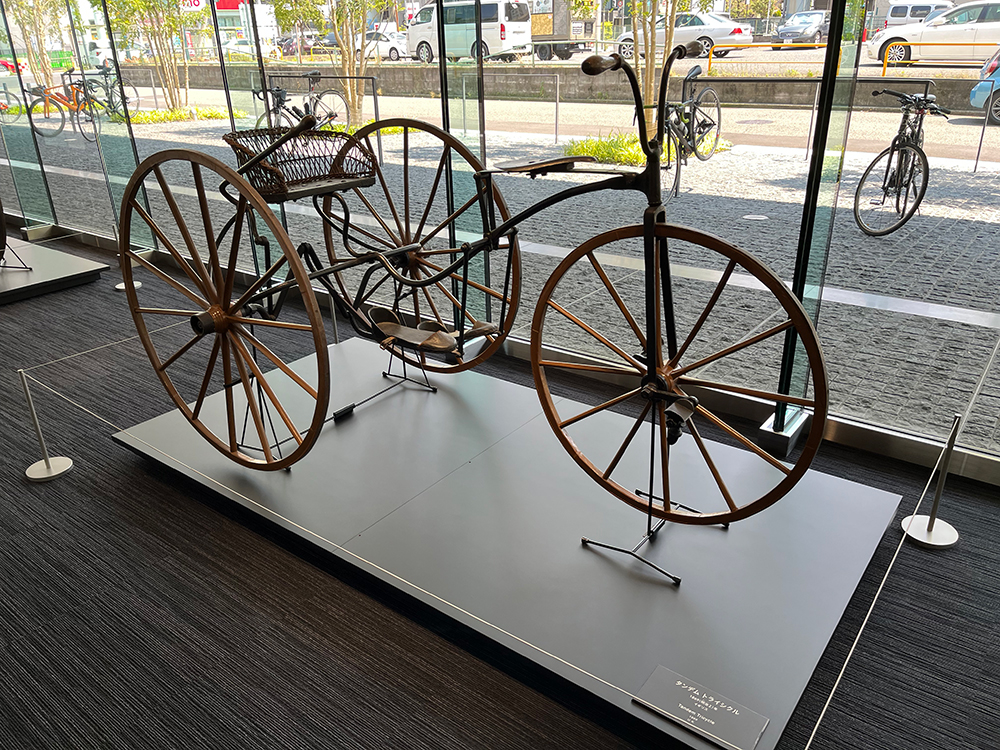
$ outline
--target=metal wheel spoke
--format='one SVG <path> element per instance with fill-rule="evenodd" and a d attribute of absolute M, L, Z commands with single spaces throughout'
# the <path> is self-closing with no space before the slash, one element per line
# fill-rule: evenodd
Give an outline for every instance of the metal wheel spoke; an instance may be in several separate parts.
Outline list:
<path fill-rule="evenodd" d="M 208 291 L 203 279 L 189 264 L 187 260 L 179 253 L 161 229 L 152 218 L 138 202 L 133 200 L 129 204 L 139 215 L 168 251 L 174 260 L 185 274 L 198 288 L 201 294 L 207 299 L 211 296 Z"/>
<path fill-rule="evenodd" d="M 721 419 L 707 410 L 699 404 L 696 408 L 697 412 L 721 429 L 727 434 L 738 441 L 775 468 L 787 475 L 791 473 L 791 469 L 786 466 L 729 425 Z"/>
<path fill-rule="evenodd" d="M 208 271 L 199 253 L 174 197 L 159 167 L 155 166 L 153 171 L 173 217 L 191 256 L 195 269 L 199 274 L 204 282 L 210 298 L 214 296 L 215 291 Z"/>
<path fill-rule="evenodd" d="M 643 349 L 647 348 L 645 336 L 634 316 L 630 311 L 605 271 L 593 253 L 587 253 L 588 258 L 621 312 L 630 327 L 636 335 Z"/>
<path fill-rule="evenodd" d="M 736 266 L 736 260 L 731 260 L 724 272 L 704 309 L 675 355 L 667 363 L 669 367 L 674 367 L 686 351 L 693 341 L 716 304 L 723 290 L 726 286 Z"/>
<path fill-rule="evenodd" d="M 582 420 L 635 396 L 639 394 L 641 389 L 636 388 L 596 406 L 586 410 L 574 416 L 559 423 L 559 427 L 563 429 Z"/>
<path fill-rule="evenodd" d="M 371 203 L 360 189 L 354 187 L 354 193 L 366 207 L 372 216 L 391 239 L 394 244 L 394 247 L 398 247 L 404 244 L 401 239 L 390 228 L 376 208 Z M 393 208 L 393 214 L 396 209 Z M 398 226 L 398 217 L 396 220 Z"/>
<path fill-rule="evenodd" d="M 412 242 L 419 241 L 434 200 L 434 198 L 437 194 L 437 189 L 445 168 L 450 151 L 450 146 L 446 145 L 443 150 L 435 176 L 430 190 L 428 200 L 426 204 L 419 224 L 413 236 Z"/>
<path fill-rule="evenodd" d="M 162 362 L 157 368 L 158 371 L 162 372 L 178 359 L 200 340 L 204 337 L 200 334 L 197 334 L 165 361 Z"/>
<path fill-rule="evenodd" d="M 261 342 L 240 323 L 233 321 L 232 328 L 236 331 L 248 341 L 287 376 L 305 390 L 314 399 L 318 398 L 318 392 L 295 372 L 266 346 Z M 250 325 L 255 325 L 260 321 L 254 320 Z"/>
<path fill-rule="evenodd" d="M 646 369 L 644 365 L 605 337 L 599 333 L 561 306 L 551 300 L 548 300 L 548 305 L 560 313 L 626 361 L 641 375 L 646 374 Z"/>
<path fill-rule="evenodd" d="M 253 373 L 256 378 L 257 382 L 274 406 L 289 432 L 299 445 L 304 440 L 273 391 L 259 367 L 237 336 L 230 333 L 229 335 L 236 350 Z"/>
<path fill-rule="evenodd" d="M 156 276 L 169 286 L 173 288 L 204 309 L 211 307 L 208 303 L 182 284 L 172 278 L 145 259 L 133 251 L 130 250 L 125 252 L 126 260 L 133 260 L 137 262 Z"/>
<path fill-rule="evenodd" d="M 466 281 L 467 285 L 494 298 L 500 300 L 505 300 L 503 293 L 470 279 Z M 423 253 L 416 257 L 419 263 L 432 269 L 439 272 L 445 269 L 427 261 L 422 257 Z M 447 277 L 462 282 L 462 275 L 457 273 L 452 273 Z"/>
<path fill-rule="evenodd" d="M 232 377 L 232 365 L 230 348 L 228 340 L 225 336 L 220 335 L 223 357 L 224 390 L 226 401 L 229 444 L 229 449 L 232 454 L 238 453 L 238 445 L 236 433 L 236 419 L 232 389 L 235 384 Z"/>
<path fill-rule="evenodd" d="M 224 284 L 215 237 L 215 233 L 212 225 L 210 212 L 203 182 L 200 166 L 192 161 L 192 173 L 200 207 L 209 255 L 210 277 L 213 281 L 215 290 L 221 290 Z"/>
<path fill-rule="evenodd" d="M 759 398 L 770 401 L 791 404 L 804 407 L 815 407 L 815 400 L 772 392 L 692 378 L 680 377 L 675 381 L 679 384 L 701 387 L 716 390 L 726 391 Z"/>
<path fill-rule="evenodd" d="M 372 285 L 363 297 L 357 301 L 357 307 L 368 301 L 377 290 L 388 280 L 392 278 L 390 274 L 386 272 L 379 281 Z"/>
<path fill-rule="evenodd" d="M 732 354 L 769 338 L 791 327 L 794 323 L 790 319 L 765 331 L 699 360 L 674 371 L 673 375 L 677 377 L 685 373 L 699 368 L 714 361 Z"/>
<path fill-rule="evenodd" d="M 234 352 L 233 357 L 239 371 L 242 385 L 247 398 L 248 404 L 261 445 L 266 461 L 270 463 L 274 460 L 270 448 L 270 443 L 267 438 L 266 431 L 257 401 L 250 383 L 250 376 L 243 361 L 238 352 Z M 231 338 L 231 334 L 227 335 Z"/>
<path fill-rule="evenodd" d="M 620 375 L 635 376 L 636 372 L 622 368 L 607 366 L 552 360 L 540 360 L 538 364 L 543 367 L 549 367 L 602 373 L 616 375 Z"/>
<path fill-rule="evenodd" d="M 716 482 L 730 510 L 735 511 L 739 509 L 732 497 L 731 494 L 710 454 L 706 445 L 693 421 L 689 420 L 688 425 L 695 442 Z"/>
<path fill-rule="evenodd" d="M 650 410 L 653 402 L 647 401 L 639 417 L 637 418 L 610 464 L 602 475 L 604 479 L 608 479 L 616 468 L 644 421 Z"/>
<path fill-rule="evenodd" d="M 349 232 L 355 232 L 383 245 L 388 249 L 396 249 L 399 245 L 388 241 L 383 237 L 377 235 L 363 228 L 355 222 L 345 222 L 342 218 L 333 216 L 335 219 L 347 224 L 350 228 Z"/>
<path fill-rule="evenodd" d="M 236 219 L 233 229 L 233 236 L 223 289 L 222 297 L 220 301 L 221 306 L 226 310 L 231 300 L 235 278 L 235 271 L 241 239 L 243 223 L 247 211 L 248 201 L 241 193 L 237 208 Z"/>
<path fill-rule="evenodd" d="M 188 317 L 199 314 L 198 312 L 181 310 L 154 308 L 136 308 L 136 312 L 144 314 L 157 315 L 162 315 Z"/>
<path fill-rule="evenodd" d="M 194 410 L 192 416 L 194 420 L 198 419 L 214 370 L 218 355 L 221 349 L 222 336 L 216 335 L 206 372 L 197 398 Z"/>
<path fill-rule="evenodd" d="M 277 272 L 288 260 L 283 254 L 275 263 L 250 286 L 238 300 L 227 308 L 229 310 L 240 310 Z"/>

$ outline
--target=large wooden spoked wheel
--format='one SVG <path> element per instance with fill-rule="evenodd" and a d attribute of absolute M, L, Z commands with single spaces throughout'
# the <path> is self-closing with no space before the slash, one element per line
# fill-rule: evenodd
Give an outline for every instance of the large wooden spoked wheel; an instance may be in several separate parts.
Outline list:
<path fill-rule="evenodd" d="M 728 523 L 762 511 L 786 494 L 804 474 L 821 443 L 827 410 L 827 377 L 818 337 L 805 311 L 783 283 L 763 262 L 714 236 L 676 225 L 657 226 L 655 299 L 646 302 L 643 257 L 643 226 L 623 227 L 595 237 L 569 254 L 556 268 L 542 290 L 532 323 L 531 362 L 544 412 L 561 443 L 581 467 L 606 490 L 633 507 L 671 521 L 692 524 Z M 759 445 L 759 426 L 778 403 L 812 414 L 802 451 L 789 463 L 775 459 Z M 784 338 L 791 329 L 797 334 L 803 373 L 790 396 L 776 393 Z M 580 376 L 600 377 L 599 394 L 586 404 L 553 394 Z M 699 400 L 675 444 L 670 444 L 670 409 L 687 395 Z M 759 411 L 757 422 L 724 416 L 725 399 L 749 400 Z M 702 433 L 707 425 L 742 452 L 706 440 Z M 657 335 L 647 343 L 646 310 L 655 315 Z M 660 262 L 668 251 L 671 270 L 667 285 L 662 283 Z M 674 336 L 670 331 L 669 308 L 674 310 Z"/>
<path fill-rule="evenodd" d="M 243 466 L 272 471 L 288 467 L 308 452 L 317 439 L 326 417 L 329 394 L 329 364 L 322 318 L 305 269 L 282 226 L 260 195 L 231 168 L 204 153 L 171 149 L 155 154 L 140 164 L 126 188 L 121 210 L 120 245 L 123 275 L 131 314 L 146 352 L 167 393 L 194 428 L 216 448 Z M 245 289 L 237 285 L 238 266 L 251 267 L 255 235 L 269 239 L 273 264 Z M 295 281 L 301 302 L 285 304 L 278 316 L 267 313 L 267 299 L 251 299 L 271 282 Z M 169 271 L 152 264 L 136 247 L 141 236 L 147 245 L 151 234 L 179 271 Z M 216 188 L 225 180 L 237 206 L 223 199 Z M 316 361 L 293 369 L 290 363 L 311 353 Z M 231 220 L 232 224 L 217 246 L 218 233 Z M 217 391 L 224 391 L 224 398 L 208 398 Z M 132 281 L 142 281 L 138 290 Z"/>
<path fill-rule="evenodd" d="M 482 238 L 486 230 L 473 174 L 484 166 L 458 139 L 431 125 L 406 118 L 378 121 L 358 131 L 355 136 L 378 158 L 380 137 L 383 159 L 376 166 L 376 185 L 324 198 L 323 209 L 341 229 L 345 224 L 353 252 L 391 252 L 396 248 L 415 244 L 415 249 L 396 256 L 395 267 L 405 278 L 424 282 L 460 258 L 455 249 L 463 242 Z M 496 352 L 513 326 L 522 284 L 518 241 L 503 239 L 498 250 L 479 254 L 470 261 L 467 285 L 460 269 L 424 286 L 400 285 L 384 267 L 364 265 L 333 274 L 342 296 L 363 313 L 372 305 L 396 308 L 407 326 L 437 326 L 455 334 L 462 325 L 467 332 L 477 329 L 489 332 L 468 338 L 462 352 L 430 355 L 395 346 L 390 349 L 397 356 L 433 372 L 453 372 L 472 368 Z M 325 225 L 326 245 L 331 264 L 352 257 L 344 247 L 343 232 Z M 494 186 L 497 225 L 510 216 L 498 189 Z M 447 186 L 450 173 L 452 189 L 450 205 Z M 463 290 L 466 307 L 462 313 Z"/>

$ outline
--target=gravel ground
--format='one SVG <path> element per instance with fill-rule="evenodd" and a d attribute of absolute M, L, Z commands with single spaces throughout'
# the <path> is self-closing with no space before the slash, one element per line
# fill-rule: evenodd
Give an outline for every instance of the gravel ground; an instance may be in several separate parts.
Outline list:
<path fill-rule="evenodd" d="M 932 153 L 929 186 L 921 211 L 904 228 L 885 238 L 869 238 L 857 230 L 850 209 L 854 188 L 872 153 L 848 152 L 827 260 L 826 293 L 817 325 L 828 361 L 833 413 L 926 434 L 944 435 L 955 412 L 971 411 L 962 443 L 985 450 L 999 451 L 1000 369 L 992 359 L 1000 344 L 996 317 L 1000 218 L 993 199 L 1000 187 L 1000 173 L 989 163 L 975 174 L 969 161 L 934 157 L 973 139 L 972 124 L 928 122 L 928 151 Z M 705 163 L 693 163 L 683 171 L 681 195 L 668 206 L 669 220 L 717 234 L 762 258 L 781 278 L 789 278 L 793 268 L 808 165 L 802 149 L 739 145 Z M 120 129 L 104 128 L 100 151 L 71 132 L 41 143 L 41 160 L 58 178 L 49 180 L 59 222 L 109 235 L 115 226 L 114 211 L 135 162 L 130 143 Z M 606 192 L 567 201 L 524 222 L 519 231 L 524 247 L 524 290 L 517 332 L 526 336 L 532 307 L 542 285 L 565 252 L 603 230 L 640 221 L 644 202 L 640 195 Z M 135 128 L 139 159 L 166 148 L 197 148 L 232 164 L 231 152 L 220 140 L 229 123 L 206 121 Z M 808 113 L 768 110 L 765 118 L 726 112 L 727 136 L 737 141 L 775 124 L 802 137 L 808 128 Z M 486 143 L 490 163 L 525 156 L 561 154 L 551 135 L 513 135 L 491 132 Z M 507 176 L 498 181 L 512 211 L 520 210 L 584 176 L 532 179 Z M 887 142 L 897 123 L 891 115 L 860 114 L 855 117 L 851 143 Z M 290 208 L 286 215 L 292 240 L 322 244 L 320 225 L 305 206 Z M 641 297 L 641 275 L 628 251 L 611 248 L 616 282 L 633 297 Z M 17 128 L 4 127 L 4 143 L 16 164 L 33 159 L 34 148 Z M 25 185 L 39 173 L 17 166 L 19 196 L 40 218 L 48 210 Z M 742 382 L 763 382 L 774 368 L 772 361 L 743 362 Z M 766 314 L 756 309 L 751 316 L 728 318 L 736 338 L 752 330 Z M 590 305 L 599 281 L 576 281 L 574 303 Z M 383 101 L 382 116 L 399 115 L 404 101 Z M 433 165 L 414 165 L 414 181 L 432 178 Z M 0 190 L 13 191 L 10 169 L 0 168 Z M 102 159 L 112 170 L 111 197 L 101 175 Z M 188 185 L 188 177 L 167 169 L 169 181 Z M 612 306 L 605 315 L 591 306 L 587 311 L 599 319 L 618 315 Z M 681 274 L 689 288 L 698 287 Z M 478 137 L 469 146 L 478 150 Z"/>

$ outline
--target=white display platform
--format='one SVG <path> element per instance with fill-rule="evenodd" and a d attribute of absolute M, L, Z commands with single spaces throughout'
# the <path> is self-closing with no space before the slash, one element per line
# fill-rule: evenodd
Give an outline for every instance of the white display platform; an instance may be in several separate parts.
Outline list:
<path fill-rule="evenodd" d="M 8 243 L 18 256 L 7 249 L 4 262 L 12 267 L 0 269 L 0 304 L 10 303 L 97 280 L 109 266 L 82 258 L 47 247 L 8 237 Z M 19 258 L 32 270 L 17 268 Z"/>
<path fill-rule="evenodd" d="M 775 506 L 726 528 L 667 524 L 643 554 L 684 579 L 679 588 L 629 556 L 581 546 L 581 536 L 631 547 L 645 531 L 644 515 L 609 496 L 578 467 L 551 433 L 534 390 L 471 372 L 433 377 L 437 394 L 406 385 L 360 407 L 350 419 L 328 425 L 310 454 L 289 471 L 259 472 L 240 468 L 201 439 L 179 413 L 173 411 L 113 436 L 118 442 L 188 476 L 281 528 L 278 539 L 294 535 L 337 569 L 347 563 L 539 666 L 549 692 L 564 684 L 577 701 L 580 689 L 621 718 L 647 725 L 693 748 L 717 746 L 631 701 L 659 664 L 770 719 L 757 748 L 774 748 L 899 503 L 900 497 L 811 471 Z M 385 353 L 370 342 L 354 339 L 330 348 L 332 380 L 330 412 L 384 387 Z M 745 451 L 715 444 L 712 454 L 752 482 L 761 460 Z M 707 478 L 682 469 L 692 441 L 681 440 L 672 451 L 672 482 L 701 482 Z M 610 441 L 633 424 L 629 418 L 605 412 L 593 427 L 607 426 Z"/>

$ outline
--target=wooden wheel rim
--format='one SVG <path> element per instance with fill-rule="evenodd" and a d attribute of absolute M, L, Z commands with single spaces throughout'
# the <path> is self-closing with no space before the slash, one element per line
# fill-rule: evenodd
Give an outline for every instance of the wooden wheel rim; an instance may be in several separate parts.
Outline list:
<path fill-rule="evenodd" d="M 521 267 L 519 245 L 516 237 L 511 241 L 509 249 L 511 268 L 507 307 L 503 326 L 486 346 L 482 346 L 474 356 L 454 362 L 428 358 L 421 360 L 413 351 L 394 346 L 389 349 L 396 356 L 415 366 L 422 367 L 428 371 L 444 373 L 463 371 L 474 367 L 487 359 L 500 348 L 513 327 L 519 303 L 521 283 Z M 362 144 L 376 131 L 388 128 L 402 128 L 431 135 L 442 142 L 442 151 L 448 147 L 468 163 L 473 171 L 485 169 L 476 156 L 463 144 L 448 133 L 430 124 L 405 118 L 396 118 L 375 122 L 357 131 L 355 136 Z M 334 263 L 344 258 L 337 256 L 335 245 L 337 238 L 331 226 L 324 222 L 324 236 L 330 262 Z M 494 196 L 497 212 L 497 224 L 509 219 L 509 211 L 497 186 L 494 183 Z M 354 298 L 350 285 L 342 273 L 335 273 L 336 282 L 344 298 L 350 301 Z M 334 200 L 327 195 L 323 202 L 323 212 L 330 213 Z M 497 289 L 491 285 L 495 292 L 492 296 L 496 301 L 503 298 L 503 286 Z M 462 214 L 474 211 L 478 217 L 479 208 L 477 203 Z M 375 189 L 388 190 L 383 183 L 377 182 Z M 400 243 L 393 237 L 385 237 L 398 247 Z M 460 274 L 453 274 L 452 278 L 462 279 Z M 429 196 L 428 201 L 433 203 L 434 197 Z M 444 185 L 440 184 L 437 189 L 443 189 Z"/>
<path fill-rule="evenodd" d="M 304 456 L 317 440 L 326 418 L 329 395 L 329 362 L 325 332 L 318 304 L 309 282 L 307 272 L 280 222 L 259 194 L 234 170 L 218 160 L 201 152 L 175 149 L 156 153 L 142 162 L 133 174 L 123 195 L 120 217 L 119 244 L 122 273 L 130 311 L 143 347 L 168 395 L 192 426 L 218 450 L 239 464 L 253 469 L 272 470 L 286 468 Z M 165 367 L 161 367 L 161 360 L 146 323 L 146 314 L 139 301 L 132 277 L 132 259 L 136 258 L 130 242 L 133 217 L 142 205 L 139 194 L 147 177 L 168 162 L 184 162 L 209 170 L 228 182 L 246 204 L 244 216 L 251 211 L 263 221 L 281 249 L 281 256 L 296 282 L 309 321 L 308 328 L 316 354 L 315 404 L 309 425 L 304 429 L 297 425 L 302 438 L 291 452 L 267 460 L 235 449 L 199 418 L 178 391 Z M 222 267 L 217 254 L 206 253 L 208 274 L 213 281 L 223 279 L 231 293 L 229 302 L 233 308 L 239 300 L 226 276 L 215 276 L 229 271 Z M 260 322 L 229 310 L 222 311 L 229 320 L 254 325 Z M 235 345 L 223 343 L 220 349 L 233 348 L 233 370 L 240 358 Z M 234 410 L 230 405 L 227 409 L 227 425 L 232 435 Z M 190 259 L 187 268 L 188 281 L 193 281 L 195 260 Z M 217 183 L 205 175 L 202 179 L 204 189 L 214 188 Z M 196 238 L 202 225 L 191 220 L 191 235 Z M 207 369 L 205 383 L 210 378 L 216 354 Z M 203 296 L 198 286 L 189 290 L 197 296 Z M 215 333 L 217 343 L 226 337 L 224 333 Z M 255 351 L 250 343 L 243 342 L 247 351 Z M 256 379 L 266 389 L 266 377 Z M 227 237 L 232 237 L 236 230 L 231 230 Z M 140 215 L 139 222 L 146 223 Z M 221 227 L 212 227 L 217 232 Z"/>
<path fill-rule="evenodd" d="M 656 226 L 656 237 L 688 242 L 718 253 L 728 258 L 753 276 L 767 288 L 787 313 L 807 354 L 813 386 L 813 412 L 810 427 L 799 457 L 789 473 L 761 497 L 729 511 L 695 514 L 664 508 L 662 502 L 652 504 L 652 515 L 674 522 L 690 524 L 717 524 L 740 520 L 763 510 L 777 502 L 802 478 L 816 454 L 822 441 L 828 406 L 828 381 L 821 347 L 815 329 L 802 306 L 774 273 L 760 260 L 715 236 L 682 226 L 665 224 Z M 649 502 L 612 479 L 604 477 L 603 473 L 577 446 L 561 425 L 562 421 L 549 387 L 543 362 L 542 335 L 550 298 L 563 275 L 576 263 L 599 247 L 617 240 L 643 238 L 643 226 L 635 225 L 615 229 L 592 238 L 564 258 L 550 276 L 542 290 L 532 319 L 530 352 L 533 375 L 543 410 L 550 425 L 563 446 L 584 471 L 614 496 L 644 513 L 650 508 Z"/>

